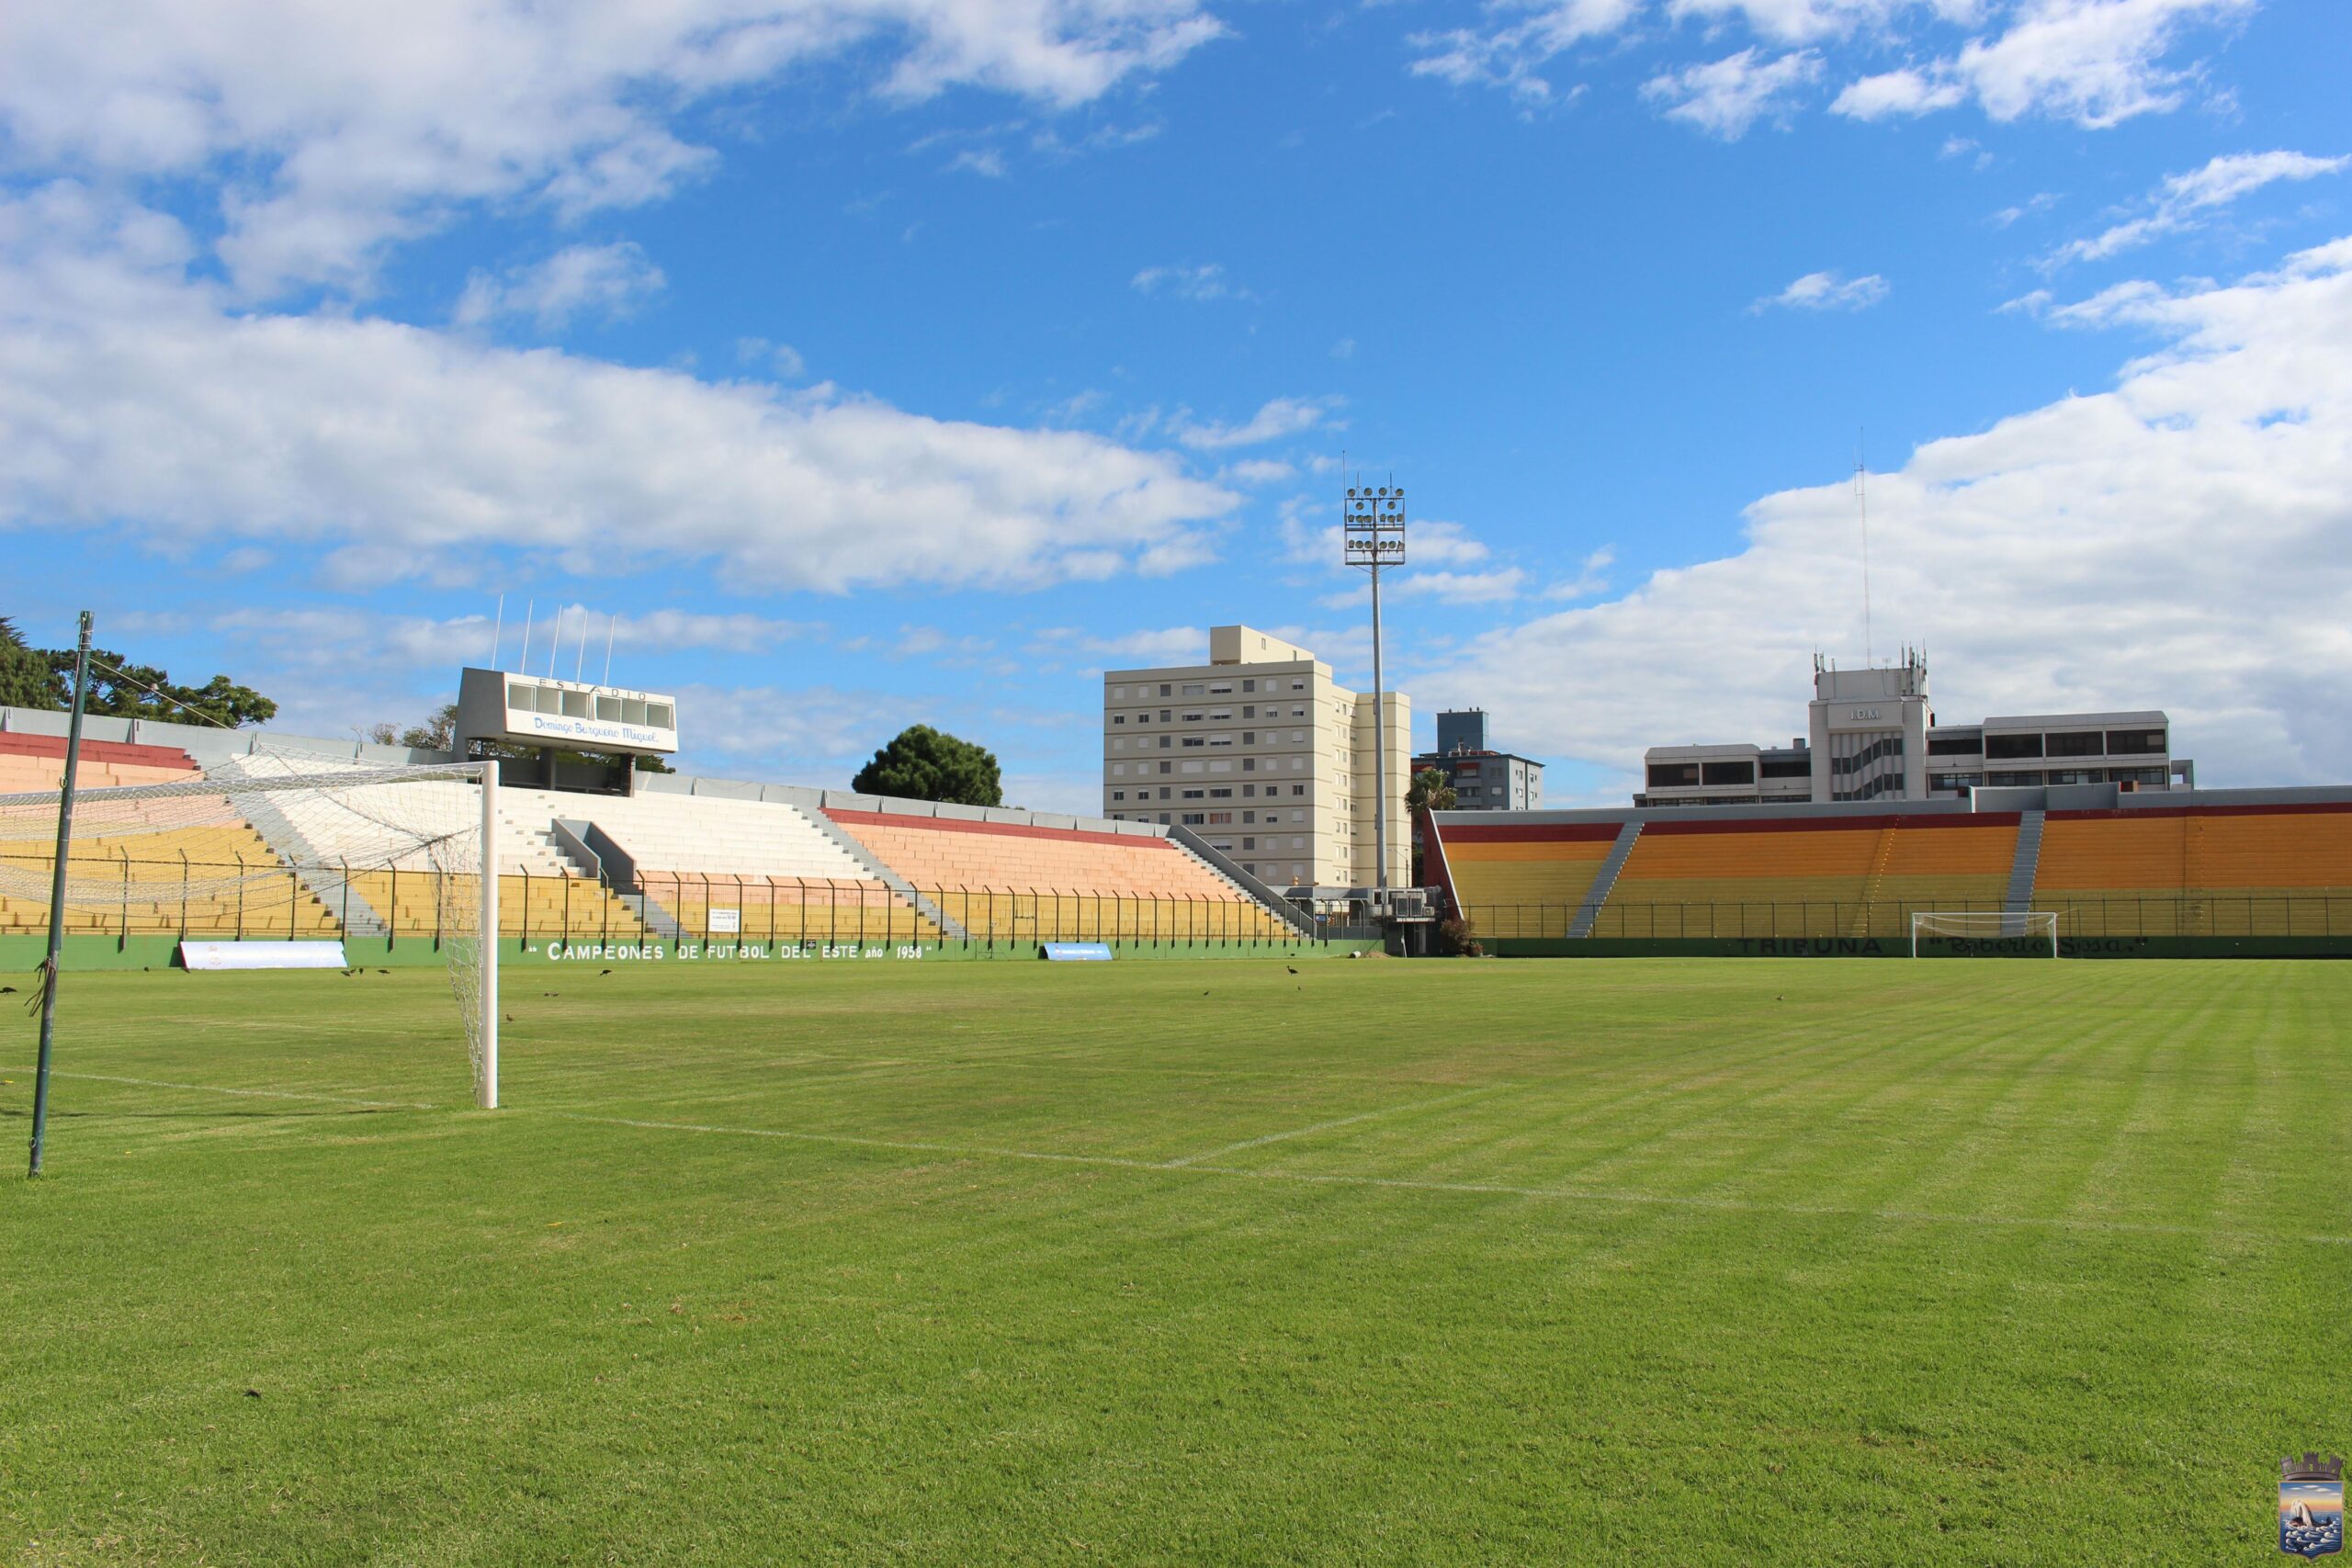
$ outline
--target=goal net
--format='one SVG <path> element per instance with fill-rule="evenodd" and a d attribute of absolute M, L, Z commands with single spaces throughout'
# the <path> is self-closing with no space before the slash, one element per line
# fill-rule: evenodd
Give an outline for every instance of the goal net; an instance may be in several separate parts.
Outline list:
<path fill-rule="evenodd" d="M 489 764 L 368 767 L 293 753 L 243 756 L 187 779 L 74 790 L 62 908 L 69 937 L 172 937 L 183 942 L 343 942 L 350 964 L 365 963 L 367 951 L 430 947 L 445 965 L 461 1019 L 479 1104 L 494 1108 L 497 1096 L 496 940 L 498 877 L 483 875 L 495 811 L 495 780 Z M 61 791 L 0 795 L 0 914 L 10 929 L 48 929 Z"/>
<path fill-rule="evenodd" d="M 1919 957 L 1924 952 L 1957 954 L 2033 953 L 2059 957 L 2057 911 L 1978 911 L 1947 912 L 1921 911 L 1911 915 L 1911 956 Z"/>

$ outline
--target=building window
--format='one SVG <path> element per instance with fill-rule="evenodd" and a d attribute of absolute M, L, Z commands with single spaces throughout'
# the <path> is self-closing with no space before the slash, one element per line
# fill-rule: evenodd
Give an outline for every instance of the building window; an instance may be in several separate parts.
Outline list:
<path fill-rule="evenodd" d="M 1242 682 L 1241 688 L 1244 693 L 1250 693 L 1256 690 L 1256 682 L 1254 679 L 1245 679 Z"/>
<path fill-rule="evenodd" d="M 1158 738 L 1158 744 L 1159 749 L 1170 749 L 1172 737 L 1162 735 Z"/>
<path fill-rule="evenodd" d="M 2038 786 L 2043 783 L 2041 773 L 2033 772 L 1991 772 L 1986 774 L 1986 783 L 1993 787 Z"/>
<path fill-rule="evenodd" d="M 1162 774 L 1167 774 L 1172 771 L 1172 763 L 1168 761 L 1161 761 L 1159 765 L 1159 772 Z"/>
<path fill-rule="evenodd" d="M 1651 788 L 1696 786 L 1700 782 L 1700 769 L 1698 763 L 1668 763 L 1647 765 L 1647 784 Z"/>
<path fill-rule="evenodd" d="M 1242 767 L 1244 772 L 1255 772 L 1256 759 L 1245 757 L 1242 761 Z"/>
<path fill-rule="evenodd" d="M 1182 744 L 1184 749 L 1201 749 L 1205 747 L 1206 742 L 1204 738 L 1196 736 L 1182 737 Z"/>
<path fill-rule="evenodd" d="M 1182 798 L 1188 800 L 1195 800 L 1204 798 L 1204 791 L 1197 788 L 1187 788 L 1182 791 Z"/>
<path fill-rule="evenodd" d="M 2165 730 L 2153 729 L 2108 731 L 2106 739 L 2107 754 L 2124 756 L 2165 753 L 2166 747 Z"/>
<path fill-rule="evenodd" d="M 1306 784 L 1293 784 L 1291 794 L 1295 796 L 1304 796 L 1307 793 Z"/>
<path fill-rule="evenodd" d="M 1114 715 L 1113 722 L 1114 726 L 1125 726 L 1127 722 L 1127 717 L 1125 714 Z"/>
<path fill-rule="evenodd" d="M 1803 779 L 1811 777 L 1811 764 L 1809 757 L 1791 758 L 1768 758 L 1761 761 L 1759 770 L 1761 777 L 1768 779 Z"/>
<path fill-rule="evenodd" d="M 1124 801 L 1125 797 L 1125 792 L 1122 790 L 1114 790 L 1111 798 L 1114 801 Z"/>
<path fill-rule="evenodd" d="M 1125 694 L 1125 686 L 1114 686 L 1111 691 L 1111 697 L 1115 700 L 1124 700 Z"/>
<path fill-rule="evenodd" d="M 1254 746 L 1257 742 L 1256 731 L 1244 731 L 1241 738 L 1244 746 Z"/>
<path fill-rule="evenodd" d="M 2104 748 L 2104 736 L 2101 731 L 2087 732 L 2051 733 L 2046 738 L 2046 755 L 2052 758 L 2075 758 L 2102 755 Z"/>
<path fill-rule="evenodd" d="M 1756 764 L 1744 761 L 1736 761 L 1706 762 L 1702 765 L 1702 782 L 1708 785 L 1753 784 L 1756 777 Z"/>
<path fill-rule="evenodd" d="M 1989 760 L 2009 760 L 2039 758 L 2043 755 L 2042 736 L 2038 733 L 1995 735 L 1986 737 L 1984 754 Z"/>
<path fill-rule="evenodd" d="M 1159 686 L 1159 695 L 1164 698 L 1171 696 L 1171 688 L 1170 684 L 1163 683 Z M 1166 716 L 1164 712 L 1162 716 L 1164 721 Z"/>
<path fill-rule="evenodd" d="M 1234 738 L 1231 732 L 1211 733 L 1208 739 L 1208 744 L 1214 748 L 1230 748 L 1234 743 Z"/>
<path fill-rule="evenodd" d="M 1211 825 L 1230 825 L 1232 821 L 1232 815 L 1231 811 L 1218 812 L 1213 811 L 1208 814 L 1208 819 Z"/>
<path fill-rule="evenodd" d="M 1232 694 L 1234 688 L 1230 680 L 1220 683 L 1213 682 L 1209 687 L 1209 695 L 1227 695 Z"/>
<path fill-rule="evenodd" d="M 1245 810 L 1242 815 L 1242 820 L 1245 825 L 1254 824 L 1256 818 L 1256 813 L 1252 810 Z"/>
<path fill-rule="evenodd" d="M 1241 840 L 1244 852 L 1254 852 L 1256 845 L 1255 838 L 1245 838 Z"/>
<path fill-rule="evenodd" d="M 1204 686 L 1201 683 L 1188 683 L 1183 686 L 1182 694 L 1187 696 L 1199 696 L 1204 694 Z"/>
<path fill-rule="evenodd" d="M 1171 710 L 1159 710 L 1159 719 L 1160 723 L 1165 724 L 1171 721 Z"/>
<path fill-rule="evenodd" d="M 1970 732 L 1965 734 L 1948 736 L 1931 736 L 1928 741 L 1928 754 L 1931 756 L 1947 755 L 1970 755 L 1980 754 L 1984 748 L 1982 732 Z"/>
<path fill-rule="evenodd" d="M 1182 714 L 1182 720 L 1188 723 L 1200 722 L 1204 716 L 1203 710 L 1192 710 Z"/>
<path fill-rule="evenodd" d="M 1181 813 L 1182 825 L 1192 826 L 1205 825 L 1205 814 L 1198 812 Z"/>

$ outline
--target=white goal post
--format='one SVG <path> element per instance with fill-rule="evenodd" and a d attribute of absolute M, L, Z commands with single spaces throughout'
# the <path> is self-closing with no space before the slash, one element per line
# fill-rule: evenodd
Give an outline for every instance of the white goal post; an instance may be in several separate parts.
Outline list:
<path fill-rule="evenodd" d="M 495 762 L 381 766 L 282 750 L 242 756 L 184 780 L 75 790 L 62 907 L 68 935 L 342 941 L 353 966 L 365 965 L 363 942 L 430 943 L 445 965 L 459 1010 L 480 1107 L 498 1106 L 498 814 Z M 49 908 L 62 791 L 0 795 L 0 897 Z"/>
<path fill-rule="evenodd" d="M 1922 935 L 1973 942 L 2028 939 L 2039 945 L 2046 942 L 2050 957 L 2060 957 L 2057 911 L 1914 911 L 1910 922 L 1910 956 L 1918 958 Z"/>

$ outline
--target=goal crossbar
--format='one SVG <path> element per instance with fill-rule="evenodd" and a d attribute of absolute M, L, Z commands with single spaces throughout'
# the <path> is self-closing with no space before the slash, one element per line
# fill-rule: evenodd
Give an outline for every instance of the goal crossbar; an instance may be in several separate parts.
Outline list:
<path fill-rule="evenodd" d="M 2030 940 L 2038 946 L 2046 942 L 2050 957 L 2059 957 L 2058 911 L 2038 910 L 2014 911 L 1914 911 L 1910 918 L 1910 956 L 1920 957 L 1922 936 L 1968 942 L 2014 941 Z"/>

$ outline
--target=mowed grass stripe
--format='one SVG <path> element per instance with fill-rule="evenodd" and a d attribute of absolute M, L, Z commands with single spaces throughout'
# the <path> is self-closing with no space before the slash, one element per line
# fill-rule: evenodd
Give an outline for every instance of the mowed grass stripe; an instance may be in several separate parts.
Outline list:
<path fill-rule="evenodd" d="M 1073 974 L 1022 965 L 817 965 L 583 976 L 509 970 L 508 1112 L 467 1110 L 463 1053 L 437 976 L 73 976 L 64 1067 L 198 1088 L 61 1080 L 51 1181 L 0 1192 L 0 1538 L 28 1561 L 268 1562 L 2046 1562 L 2228 1561 L 2268 1551 L 2275 1454 L 2345 1443 L 2328 1379 L 2352 1258 L 2344 1223 L 2344 965 L 1640 962 L 1463 964 L 1133 964 Z M 400 1112 L 211 1092 L 215 1087 L 435 1103 Z M 723 1105 L 743 1133 L 688 1134 L 573 1117 L 697 1122 Z M 29 1063 L 30 1028 L 0 1021 L 0 1061 Z M 26 1075 L 9 1066 L 0 1111 L 21 1129 Z M 831 1141 L 915 1127 L 938 1147 Z M 1170 1170 L 1170 1158 L 1296 1134 Z"/>

